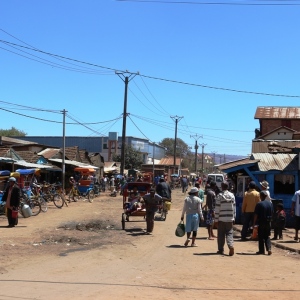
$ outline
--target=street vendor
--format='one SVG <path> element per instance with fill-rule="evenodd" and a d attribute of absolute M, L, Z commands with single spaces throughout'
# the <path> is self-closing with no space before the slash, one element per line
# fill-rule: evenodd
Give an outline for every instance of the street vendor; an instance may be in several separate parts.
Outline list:
<path fill-rule="evenodd" d="M 147 234 L 151 234 L 154 228 L 154 217 L 156 210 L 157 212 L 158 205 L 161 205 L 163 198 L 159 195 L 155 193 L 155 189 L 151 188 L 149 193 L 143 196 L 144 202 L 145 202 L 146 214 L 146 218 L 147 228 L 146 232 Z"/>

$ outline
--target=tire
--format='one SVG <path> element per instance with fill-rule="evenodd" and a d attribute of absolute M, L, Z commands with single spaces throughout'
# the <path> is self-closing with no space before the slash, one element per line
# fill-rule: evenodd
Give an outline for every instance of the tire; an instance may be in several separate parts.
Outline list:
<path fill-rule="evenodd" d="M 28 202 L 28 204 L 30 207 L 32 211 L 32 216 L 37 216 L 41 211 L 41 205 L 39 201 L 35 200 L 32 200 Z"/>
<path fill-rule="evenodd" d="M 122 213 L 122 221 L 121 219 L 122 225 L 122 230 L 125 230 L 125 227 L 126 217 L 125 213 Z"/>
<path fill-rule="evenodd" d="M 62 207 L 64 203 L 63 198 L 62 199 L 61 195 L 57 194 L 54 194 L 53 197 L 53 201 L 54 205 L 58 208 L 62 208 Z"/>
<path fill-rule="evenodd" d="M 92 203 L 95 197 L 95 193 L 94 190 L 90 190 L 88 194 L 88 199 L 90 203 Z"/>
<path fill-rule="evenodd" d="M 47 202 L 43 197 L 39 197 L 39 201 L 41 206 L 41 211 L 43 212 L 47 212 L 48 208 L 48 206 Z"/>

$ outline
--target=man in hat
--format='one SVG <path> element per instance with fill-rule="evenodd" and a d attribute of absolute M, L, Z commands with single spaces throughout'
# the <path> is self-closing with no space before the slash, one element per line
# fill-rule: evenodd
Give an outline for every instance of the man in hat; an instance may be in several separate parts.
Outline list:
<path fill-rule="evenodd" d="M 256 185 L 254 181 L 250 181 L 248 191 L 245 192 L 242 205 L 243 223 L 243 225 L 241 235 L 241 240 L 246 242 L 247 238 L 247 234 L 250 224 L 254 225 L 253 224 L 254 212 L 256 204 L 260 201 L 260 199 L 259 192 L 255 190 L 256 186 Z"/>
<path fill-rule="evenodd" d="M 199 215 L 201 219 L 203 222 L 203 216 L 201 206 L 201 200 L 198 196 L 198 188 L 194 187 L 189 191 L 189 196 L 185 198 L 181 218 L 182 222 L 184 219 L 184 214 L 186 214 L 186 221 L 185 230 L 187 234 L 187 239 L 185 243 L 184 244 L 185 247 L 187 247 L 191 239 L 190 238 L 192 232 L 192 242 L 191 247 L 196 247 L 197 246 L 195 242 L 195 240 L 197 236 L 197 231 L 199 227 Z"/>
<path fill-rule="evenodd" d="M 217 236 L 218 249 L 217 254 L 224 254 L 225 237 L 226 239 L 227 245 L 229 249 L 229 256 L 234 256 L 233 227 L 235 221 L 236 213 L 236 209 L 235 196 L 230 192 L 228 190 L 229 185 L 227 181 L 223 181 L 221 185 L 222 191 L 218 194 L 216 198 L 215 213 L 215 225 L 218 227 Z"/>
<path fill-rule="evenodd" d="M 10 177 L 8 181 L 9 181 L 9 185 L 6 188 L 3 195 L 2 200 L 4 202 L 6 202 L 6 207 L 8 223 L 8 227 L 16 227 L 14 226 L 18 224 L 18 216 L 14 217 L 13 216 L 13 209 L 14 211 L 18 210 L 18 209 L 20 202 L 20 189 L 16 183 L 16 178 L 12 177 Z"/>
<path fill-rule="evenodd" d="M 161 205 L 162 203 L 163 198 L 159 195 L 155 193 L 155 189 L 151 188 L 149 193 L 143 196 L 144 204 L 145 202 L 146 214 L 146 218 L 147 228 L 146 232 L 147 234 L 151 234 L 153 232 L 154 226 L 154 220 L 155 212 L 157 211 L 158 205 Z"/>
<path fill-rule="evenodd" d="M 263 181 L 261 182 L 260 183 L 260 184 L 262 188 L 263 191 L 265 191 L 266 197 L 265 201 L 266 200 L 267 200 L 271 202 L 272 202 L 272 198 L 270 196 L 269 187 L 269 183 L 267 181 Z"/>

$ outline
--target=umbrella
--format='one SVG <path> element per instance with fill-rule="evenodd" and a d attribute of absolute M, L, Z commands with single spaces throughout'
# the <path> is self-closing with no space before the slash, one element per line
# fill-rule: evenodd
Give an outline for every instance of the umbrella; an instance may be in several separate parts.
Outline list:
<path fill-rule="evenodd" d="M 178 177 L 180 175 L 176 174 L 172 174 L 171 177 Z"/>

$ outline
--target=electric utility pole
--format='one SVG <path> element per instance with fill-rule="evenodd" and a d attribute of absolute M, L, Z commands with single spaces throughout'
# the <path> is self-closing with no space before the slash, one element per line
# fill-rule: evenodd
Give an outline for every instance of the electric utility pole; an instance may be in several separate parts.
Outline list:
<path fill-rule="evenodd" d="M 204 148 L 207 144 L 202 143 L 201 145 L 202 149 L 202 176 L 204 173 Z"/>
<path fill-rule="evenodd" d="M 176 161 L 176 157 L 177 141 L 177 128 L 178 122 L 184 117 L 178 117 L 177 115 L 175 116 L 171 116 L 172 119 L 175 120 L 175 133 L 174 148 L 174 162 L 173 160 L 174 169 L 173 171 L 175 172 Z"/>
<path fill-rule="evenodd" d="M 121 165 L 120 172 L 122 176 L 124 175 L 125 163 L 125 154 L 126 134 L 126 128 L 127 108 L 127 99 L 128 83 L 137 75 L 139 75 L 139 73 L 131 73 L 127 71 L 123 72 L 116 71 L 115 73 L 120 77 L 125 84 L 124 102 L 123 117 L 122 136 L 121 156 Z M 128 75 L 129 73 L 129 77 Z"/>
<path fill-rule="evenodd" d="M 201 136 L 198 136 L 197 134 L 195 135 L 191 135 L 190 137 L 195 139 L 195 173 L 197 176 L 197 159 L 198 161 L 197 153 L 198 147 L 197 140 L 198 142 L 199 138 L 203 138 L 202 134 Z"/>
<path fill-rule="evenodd" d="M 217 151 L 214 151 L 212 152 L 213 156 L 213 172 L 215 170 L 215 166 L 214 166 L 216 162 L 215 159 L 217 158 L 215 158 Z"/>

